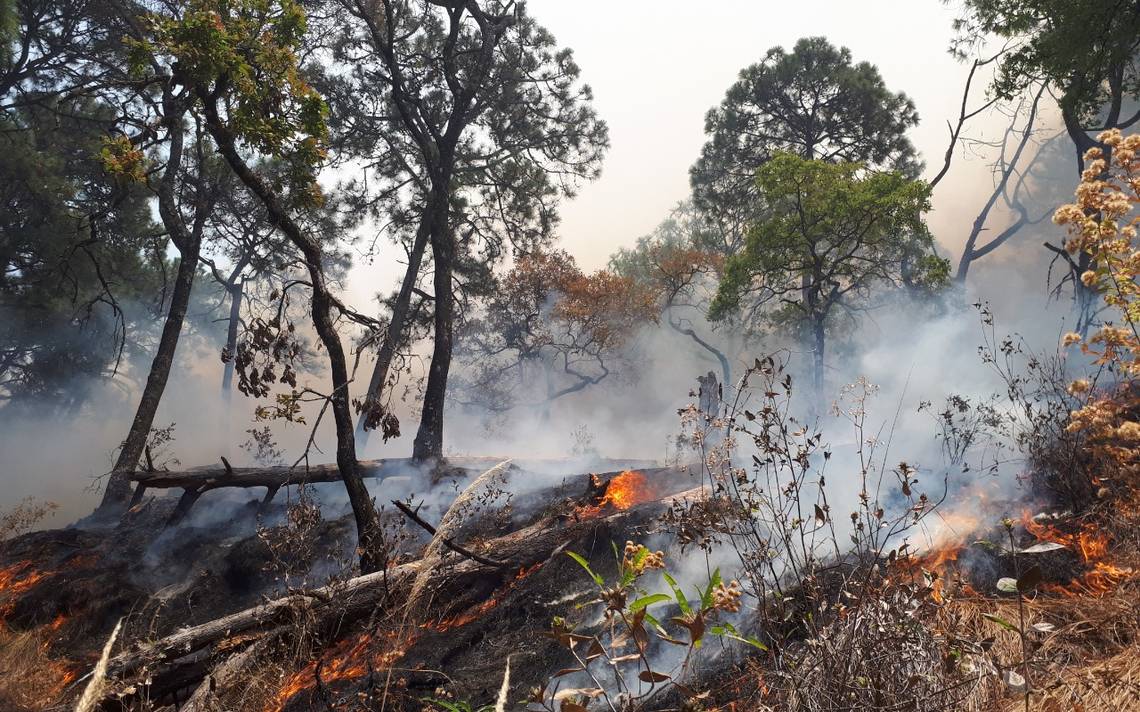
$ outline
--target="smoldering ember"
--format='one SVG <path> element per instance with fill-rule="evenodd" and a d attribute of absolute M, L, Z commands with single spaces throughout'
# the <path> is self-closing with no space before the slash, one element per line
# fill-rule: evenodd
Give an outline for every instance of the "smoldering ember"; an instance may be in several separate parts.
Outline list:
<path fill-rule="evenodd" d="M 0 712 L 714 712 L 1140 711 L 1140 48 L 1140 3 L 1103 0 L 806 0 L 800 3 L 505 0 L 0 0 L 0 190 Z"/>

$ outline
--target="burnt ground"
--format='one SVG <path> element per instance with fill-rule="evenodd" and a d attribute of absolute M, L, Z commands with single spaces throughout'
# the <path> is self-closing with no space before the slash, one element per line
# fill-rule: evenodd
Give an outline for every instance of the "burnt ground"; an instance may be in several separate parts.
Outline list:
<path fill-rule="evenodd" d="M 0 553 L 0 567 L 16 588 L 0 587 L 0 612 L 10 632 L 34 631 L 44 636 L 44 656 L 71 671 L 58 697 L 37 708 L 68 708 L 66 700 L 74 699 L 117 621 L 124 620 L 116 652 L 259 604 L 293 590 L 320 585 L 331 577 L 350 576 L 354 534 L 351 518 L 335 511 L 308 528 L 306 545 L 315 555 L 274 546 L 274 531 L 286 531 L 288 501 L 284 497 L 258 517 L 258 496 L 246 494 L 201 502 L 193 515 L 176 527 L 164 527 L 177 501 L 173 496 L 152 497 L 112 526 L 34 532 L 5 543 Z M 524 534 L 506 545 L 499 540 L 530 525 L 558 542 L 557 553 L 566 548 L 589 557 L 604 574 L 614 570 L 612 543 L 641 538 L 653 531 L 665 505 L 656 502 L 618 513 L 612 506 L 582 514 L 582 503 L 594 496 L 587 473 L 534 473 L 515 466 L 508 489 L 516 493 L 476 507 L 455 538 L 474 547 L 495 538 L 500 549 L 489 554 L 518 563 L 489 573 L 479 566 L 444 583 L 414 625 L 373 617 L 342 626 L 315 656 L 318 665 L 335 665 L 336 641 L 368 639 L 366 657 L 380 654 L 405 670 L 394 683 L 387 672 L 382 684 L 410 704 L 422 697 L 451 692 L 476 701 L 488 701 L 497 693 L 507 656 L 514 662 L 512 697 L 517 700 L 573 659 L 550 638 L 542 635 L 555 615 L 586 623 L 593 614 L 583 607 L 594 585 L 568 556 L 530 556 L 531 538 Z M 324 682 L 316 673 L 309 688 L 284 701 L 284 710 L 323 709 L 329 700 L 368 694 L 382 685 L 375 673 Z M 382 514 L 401 562 L 416 558 L 429 536 L 389 505 Z M 698 482 L 685 471 L 649 469 L 654 498 L 692 488 Z M 420 513 L 435 522 L 463 482 L 442 483 Z M 440 566 L 462 570 L 469 561 L 448 552 Z M 319 494 L 338 499 L 335 484 Z M 301 680 L 308 668 L 300 664 L 292 676 Z M 166 701 L 183 699 L 197 682 Z M 394 638 L 403 644 L 397 655 L 388 643 Z M 144 710 L 135 696 L 128 707 Z M 198 668 L 215 662 L 204 658 Z"/>

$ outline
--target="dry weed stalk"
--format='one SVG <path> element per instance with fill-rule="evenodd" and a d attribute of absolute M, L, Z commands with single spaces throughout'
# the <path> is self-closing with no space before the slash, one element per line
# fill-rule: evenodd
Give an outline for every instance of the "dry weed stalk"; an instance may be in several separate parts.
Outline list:
<path fill-rule="evenodd" d="M 975 707 L 984 666 L 970 666 L 976 651 L 964 649 L 951 634 L 931 629 L 922 622 L 937 609 L 937 574 L 929 572 L 915 580 L 899 571 L 915 570 L 909 538 L 923 531 L 924 520 L 935 512 L 949 493 L 948 474 L 933 479 L 934 492 L 923 492 L 919 470 L 904 462 L 888 468 L 890 437 L 881 440 L 867 421 L 867 403 L 877 389 L 862 379 L 846 387 L 832 414 L 846 422 L 857 445 L 844 461 L 847 471 L 833 473 L 832 451 L 816 428 L 792 416 L 792 380 L 782 364 L 770 356 L 749 367 L 723 412 L 707 414 L 692 408 L 682 413 L 690 444 L 700 455 L 706 482 L 713 496 L 703 502 L 675 507 L 667 517 L 685 544 L 698 543 L 708 550 L 722 542 L 736 555 L 756 614 L 750 623 L 768 647 L 762 701 L 778 708 L 805 710 L 969 709 Z M 853 511 L 839 513 L 829 498 L 828 478 L 854 476 L 859 486 Z M 743 459 L 751 462 L 748 468 L 735 464 Z"/>
<path fill-rule="evenodd" d="M 86 687 L 75 708 L 75 712 L 93 712 L 104 696 L 108 683 L 106 675 L 112 649 L 122 627 L 122 619 L 119 619 L 104 646 L 99 660 L 92 673 L 91 678 Z"/>

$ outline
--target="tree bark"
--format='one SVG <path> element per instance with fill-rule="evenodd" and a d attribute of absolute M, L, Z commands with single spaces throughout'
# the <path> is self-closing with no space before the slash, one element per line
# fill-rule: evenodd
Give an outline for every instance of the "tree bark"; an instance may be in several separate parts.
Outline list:
<path fill-rule="evenodd" d="M 188 231 L 179 212 L 176 190 L 183 155 L 184 139 L 183 116 L 187 108 L 174 100 L 171 86 L 164 87 L 163 110 L 169 141 L 168 157 L 158 191 L 160 217 L 181 256 L 170 303 L 157 349 L 135 415 L 111 472 L 98 511 L 103 514 L 114 514 L 123 510 L 129 502 L 131 491 L 130 475 L 135 471 L 143 454 L 155 416 L 167 383 L 187 310 L 198 265 L 203 224 L 210 208 L 198 206 L 193 229 Z"/>
<path fill-rule="evenodd" d="M 137 410 L 112 470 L 99 509 L 104 512 L 112 512 L 124 508 L 129 499 L 131 489 L 130 476 L 136 469 L 143 454 L 154 419 L 168 380 L 188 306 L 198 260 L 198 245 L 194 244 L 192 249 L 181 253 L 178 271 L 162 333 Z"/>
<path fill-rule="evenodd" d="M 432 237 L 434 268 L 434 346 L 425 392 L 420 424 L 413 446 L 413 459 L 421 462 L 442 459 L 443 441 L 443 421 L 448 377 L 453 348 L 454 314 L 454 301 L 452 290 L 455 246 L 452 234 L 445 227 Z"/>
<path fill-rule="evenodd" d="M 351 612 L 369 609 L 388 592 L 390 586 L 402 586 L 419 569 L 419 561 L 400 565 L 388 570 L 370 573 L 341 583 L 329 585 L 311 592 L 294 594 L 195 626 L 181 629 L 162 639 L 145 643 L 112 659 L 108 670 L 109 676 L 123 678 L 143 668 L 188 655 L 209 645 L 253 629 L 268 628 L 288 623 L 301 611 L 322 607 L 337 615 L 346 615 Z"/>
<path fill-rule="evenodd" d="M 390 322 L 379 351 L 366 394 L 364 408 L 358 417 L 355 434 L 361 451 L 366 449 L 371 430 L 364 426 L 371 408 L 382 401 L 384 388 L 387 382 L 390 368 L 398 346 L 403 338 L 412 296 L 417 281 L 425 250 L 428 243 L 435 212 L 428 208 L 421 219 L 412 247 L 406 272 L 394 305 Z M 433 206 L 438 199 L 433 192 L 431 200 Z"/>
<path fill-rule="evenodd" d="M 335 302 L 325 279 L 320 245 L 314 238 L 304 232 L 288 213 L 276 192 L 252 170 L 237 151 L 234 137 L 219 115 L 216 104 L 217 99 L 202 87 L 195 87 L 204 107 L 208 128 L 224 158 L 238 177 L 265 206 L 271 223 L 282 231 L 302 254 L 311 282 L 311 314 L 316 332 L 329 357 L 332 391 L 328 396 L 334 417 L 337 445 L 337 465 L 354 513 L 362 572 L 369 573 L 381 569 L 383 557 L 380 548 L 381 532 L 377 513 L 359 471 L 355 450 L 354 427 L 349 401 L 347 360 L 331 314 Z"/>
<path fill-rule="evenodd" d="M 814 405 L 821 414 L 824 410 L 825 354 L 825 324 L 822 318 L 817 317 L 812 323 L 813 341 L 813 395 Z"/>
<path fill-rule="evenodd" d="M 227 337 L 225 347 L 228 357 L 224 366 L 222 389 L 227 405 L 232 399 L 232 384 L 235 365 L 234 360 L 236 352 L 238 334 L 240 325 L 240 316 L 244 295 L 244 281 L 239 278 L 226 287 L 231 299 L 229 318 L 227 326 Z"/>

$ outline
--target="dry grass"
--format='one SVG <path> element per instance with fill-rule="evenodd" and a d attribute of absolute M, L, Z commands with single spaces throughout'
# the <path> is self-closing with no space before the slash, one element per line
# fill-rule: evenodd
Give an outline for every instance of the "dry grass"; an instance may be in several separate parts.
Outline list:
<path fill-rule="evenodd" d="M 1105 659 L 1078 665 L 1070 665 L 1058 671 L 1056 679 L 1046 684 L 1032 702 L 1032 709 L 1041 712 L 1067 712 L 1071 710 L 1079 710 L 1083 712 L 1124 712 L 1135 709 L 1140 702 L 1140 645 L 1132 645 L 1115 655 Z M 1008 704 L 1003 712 L 1015 712 L 1024 708 L 1022 704 Z"/>
<path fill-rule="evenodd" d="M 52 627 L 44 626 L 30 631 L 16 632 L 0 621 L 0 708 L 8 712 L 30 712 L 42 710 L 60 702 L 77 674 L 72 667 L 48 656 L 48 647 Z"/>
<path fill-rule="evenodd" d="M 245 670 L 239 684 L 216 690 L 217 710 L 249 710 L 253 711 L 273 709 L 275 699 L 282 685 L 293 671 L 287 666 L 266 656 L 262 656 Z"/>
<path fill-rule="evenodd" d="M 1096 513 L 1099 527 L 1113 539 L 1112 562 L 1133 572 L 1131 576 L 1106 595 L 1043 593 L 1025 600 L 1026 628 L 1036 623 L 1049 623 L 1055 628 L 1047 633 L 1031 632 L 1031 690 L 1030 709 L 1039 712 L 1078 710 L 1082 712 L 1124 712 L 1140 708 L 1140 536 L 1140 510 L 1133 501 L 1117 501 Z M 990 653 L 993 658 L 1013 663 L 1021 659 L 1019 635 L 984 617 L 988 614 L 1010 621 L 1018 621 L 1016 600 L 994 598 L 964 597 L 951 600 L 934 623 L 936 628 L 955 629 L 972 640 L 994 639 Z M 1022 696 L 1009 693 L 995 676 L 988 684 L 988 709 L 1012 712 L 1026 709 Z"/>

